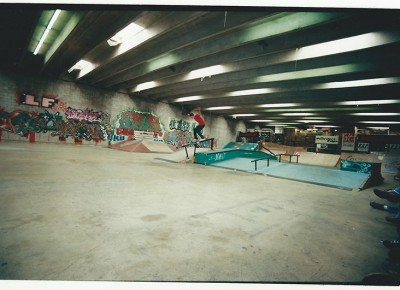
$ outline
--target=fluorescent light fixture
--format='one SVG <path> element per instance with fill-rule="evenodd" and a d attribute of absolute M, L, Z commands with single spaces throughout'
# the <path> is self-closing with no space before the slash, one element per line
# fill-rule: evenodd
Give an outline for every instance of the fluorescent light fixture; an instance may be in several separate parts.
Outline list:
<path fill-rule="evenodd" d="M 346 38 L 331 41 L 308 46 L 298 49 L 297 54 L 297 59 L 304 59 L 330 55 L 359 50 L 373 47 L 391 43 L 399 40 L 400 36 L 393 32 L 382 31 L 380 32 L 372 32 Z"/>
<path fill-rule="evenodd" d="M 387 127 L 368 127 L 366 128 L 377 130 L 388 130 L 391 128 Z"/>
<path fill-rule="evenodd" d="M 132 22 L 127 26 L 114 35 L 114 36 L 107 40 L 107 43 L 111 46 L 115 46 L 125 41 L 134 36 L 144 29 L 143 27 L 137 24 Z"/>
<path fill-rule="evenodd" d="M 286 123 L 270 123 L 267 125 L 274 126 L 284 126 L 293 125 L 297 125 L 300 123 L 296 123 L 288 122 Z"/>
<path fill-rule="evenodd" d="M 91 62 L 81 59 L 83 60 L 78 61 L 75 65 L 71 67 L 68 71 L 70 73 L 74 70 L 82 70 L 88 67 L 88 66 L 92 66 L 93 64 Z"/>
<path fill-rule="evenodd" d="M 272 122 L 273 120 L 264 119 L 261 119 L 257 120 L 248 120 L 251 122 Z"/>
<path fill-rule="evenodd" d="M 186 97 L 183 97 L 173 100 L 173 102 L 186 102 L 190 101 L 199 100 L 203 98 L 204 97 L 198 96 L 190 96 Z"/>
<path fill-rule="evenodd" d="M 400 124 L 400 121 L 359 121 L 359 123 L 375 124 Z"/>
<path fill-rule="evenodd" d="M 235 117 L 248 117 L 255 116 L 258 114 L 235 114 L 231 116 Z"/>
<path fill-rule="evenodd" d="M 297 122 L 306 123 L 321 123 L 326 122 L 328 121 L 320 120 L 297 120 Z"/>
<path fill-rule="evenodd" d="M 186 78 L 184 79 L 187 80 L 199 78 L 210 77 L 210 76 L 223 73 L 227 71 L 226 67 L 222 65 L 216 65 L 212 66 L 196 70 L 192 71 L 188 73 Z"/>
<path fill-rule="evenodd" d="M 270 108 L 287 107 L 292 107 L 297 106 L 300 104 L 292 103 L 276 103 L 274 104 L 264 104 L 257 106 L 259 107 L 266 108 Z"/>
<path fill-rule="evenodd" d="M 357 87 L 366 86 L 383 85 L 388 84 L 399 83 L 400 81 L 400 77 L 390 77 L 388 78 L 379 78 L 371 79 L 357 80 L 351 81 L 333 82 L 320 84 L 313 86 L 313 88 L 318 89 L 329 89 L 340 88 Z"/>
<path fill-rule="evenodd" d="M 56 9 L 54 13 L 47 26 L 36 48 L 33 53 L 34 55 L 38 55 L 37 54 L 46 38 L 48 34 L 58 17 L 61 11 L 60 9 Z"/>
<path fill-rule="evenodd" d="M 274 92 L 276 90 L 269 88 L 264 88 L 260 89 L 253 89 L 237 91 L 234 91 L 226 94 L 226 96 L 239 96 L 252 95 L 265 94 Z"/>
<path fill-rule="evenodd" d="M 341 105 L 350 106 L 367 105 L 382 105 L 395 104 L 399 104 L 400 102 L 400 100 L 371 100 L 367 101 L 351 101 L 339 102 L 336 104 Z"/>
<path fill-rule="evenodd" d="M 311 113 L 283 113 L 280 115 L 285 116 L 311 116 L 315 114 Z"/>
<path fill-rule="evenodd" d="M 328 67 L 310 69 L 293 71 L 281 73 L 273 74 L 262 75 L 255 78 L 254 81 L 256 83 L 263 83 L 279 81 L 288 80 L 299 79 L 303 79 L 312 77 L 336 75 L 345 73 L 356 72 L 360 72 L 364 71 L 369 70 L 373 67 L 371 64 L 361 63 L 349 63 L 351 64 L 346 64 Z"/>
<path fill-rule="evenodd" d="M 152 81 L 148 82 L 142 83 L 136 86 L 135 91 L 139 91 L 149 89 L 157 86 L 157 83 L 155 81 Z"/>
<path fill-rule="evenodd" d="M 336 128 L 340 126 L 332 125 L 315 125 L 315 127 L 320 128 Z"/>
<path fill-rule="evenodd" d="M 203 110 L 226 110 L 233 109 L 236 107 L 230 106 L 222 106 L 218 107 L 210 107 Z"/>
<path fill-rule="evenodd" d="M 363 116 L 400 116 L 400 113 L 354 113 L 350 115 Z"/>

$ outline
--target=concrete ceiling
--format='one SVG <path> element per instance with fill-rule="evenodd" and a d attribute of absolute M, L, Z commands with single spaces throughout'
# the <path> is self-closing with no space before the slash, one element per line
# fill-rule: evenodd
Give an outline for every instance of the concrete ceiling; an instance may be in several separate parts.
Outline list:
<path fill-rule="evenodd" d="M 206 113 L 220 115 L 252 122 L 258 121 L 263 126 L 288 125 L 302 128 L 312 125 L 351 127 L 388 126 L 398 129 L 400 122 L 400 9 L 325 9 L 250 7 L 240 8 L 222 7 L 128 6 L 14 6 L 1 7 L 2 35 L 10 40 L 6 48 L 3 41 L 1 53 L 6 57 L 2 64 L 3 69 L 29 72 L 71 80 L 79 83 L 122 92 L 151 101 L 166 102 L 181 107 L 184 113 L 198 106 Z M 124 43 L 109 47 L 107 40 L 131 22 L 141 25 L 144 29 Z M 32 53 L 55 8 L 63 10 L 38 55 Z M 92 66 L 82 69 L 68 70 L 81 59 L 91 62 Z M 211 67 L 211 71 L 202 70 Z"/>

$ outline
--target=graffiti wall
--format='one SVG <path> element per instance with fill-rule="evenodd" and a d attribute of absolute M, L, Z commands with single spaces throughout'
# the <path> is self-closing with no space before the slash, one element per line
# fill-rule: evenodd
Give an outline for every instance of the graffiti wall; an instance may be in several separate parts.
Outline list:
<path fill-rule="evenodd" d="M 84 120 L 64 119 L 60 112 L 54 113 L 54 114 L 46 110 L 44 113 L 38 113 L 34 111 L 29 112 L 29 111 L 18 110 L 11 112 L 7 112 L 1 108 L 0 109 L 1 130 L 17 134 L 23 137 L 28 137 L 29 132 L 40 133 L 45 133 L 49 132 L 52 136 L 59 136 L 59 140 L 64 140 L 69 137 L 92 141 L 105 141 L 109 139 L 110 129 L 110 125 L 106 123 L 102 123 L 97 121 L 93 122 Z"/>
<path fill-rule="evenodd" d="M 83 140 L 99 142 L 109 140 L 112 132 L 110 121 L 110 114 L 101 111 L 97 112 L 91 109 L 87 108 L 83 110 L 70 107 L 67 107 L 66 103 L 61 101 L 55 95 L 43 96 L 39 98 L 32 94 L 21 93 L 17 92 L 16 97 L 16 101 L 19 106 L 24 105 L 31 107 L 36 107 L 37 110 L 28 110 L 20 109 L 8 112 L 4 108 L 0 107 L 0 129 L 4 131 L 24 137 L 27 137 L 30 132 L 44 134 L 50 134 L 51 137 L 58 136 L 60 141 L 64 141 L 68 138 L 72 138 L 79 141 Z M 40 108 L 43 112 L 39 112 Z"/>
<path fill-rule="evenodd" d="M 117 143 L 122 141 L 140 139 L 147 139 L 160 142 L 164 142 L 164 133 L 163 126 L 158 116 L 153 113 L 148 112 L 144 112 L 133 109 L 129 109 L 120 113 L 117 117 L 114 123 L 114 127 L 110 141 L 109 139 L 110 144 Z"/>
<path fill-rule="evenodd" d="M 165 135 L 165 142 L 172 145 L 176 147 L 180 147 L 185 144 L 192 142 L 193 138 L 193 130 L 196 125 L 195 123 L 180 119 L 176 119 L 172 118 L 169 123 L 169 130 Z"/>

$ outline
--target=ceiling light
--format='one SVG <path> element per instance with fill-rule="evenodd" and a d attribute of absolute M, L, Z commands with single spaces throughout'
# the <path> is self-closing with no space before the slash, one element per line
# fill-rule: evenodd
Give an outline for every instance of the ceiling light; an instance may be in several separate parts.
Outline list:
<path fill-rule="evenodd" d="M 71 67 L 68 71 L 70 73 L 74 70 L 82 70 L 89 66 L 92 66 L 92 63 L 88 61 L 84 60 L 79 60 L 81 61 L 78 61 L 75 65 Z"/>
<path fill-rule="evenodd" d="M 336 103 L 339 105 L 374 105 L 387 104 L 391 104 L 400 103 L 400 100 L 367 100 L 363 101 L 346 101 Z"/>
<path fill-rule="evenodd" d="M 271 122 L 274 120 L 263 119 L 259 119 L 261 120 L 248 120 L 251 122 Z"/>
<path fill-rule="evenodd" d="M 146 90 L 157 86 L 157 83 L 154 81 L 149 81 L 151 82 L 147 82 L 137 85 L 135 89 L 133 90 L 137 91 Z"/>
<path fill-rule="evenodd" d="M 57 9 L 54 13 L 47 26 L 38 44 L 33 53 L 35 55 L 37 55 L 38 52 L 46 38 L 48 34 L 58 17 L 61 11 L 62 10 Z"/>
<path fill-rule="evenodd" d="M 198 96 L 190 96 L 186 97 L 182 97 L 171 101 L 172 102 L 186 102 L 190 101 L 199 100 L 203 98 L 204 97 Z"/>
<path fill-rule="evenodd" d="M 353 72 L 360 72 L 369 70 L 373 68 L 372 64 L 362 63 L 352 63 L 350 64 L 346 64 L 334 66 L 320 68 L 316 68 L 304 70 L 300 70 L 287 72 L 274 74 L 262 75 L 255 78 L 254 82 L 259 83 L 263 83 L 281 81 L 297 79 L 302 79 L 314 77 L 327 76 L 336 75 Z"/>
<path fill-rule="evenodd" d="M 400 77 L 391 77 L 387 78 L 380 78 L 370 79 L 358 80 L 350 81 L 334 82 L 319 84 L 312 87 L 315 89 L 329 89 L 340 88 L 357 87 L 366 86 L 383 85 L 388 84 L 399 83 L 400 81 Z"/>
<path fill-rule="evenodd" d="M 366 128 L 377 130 L 388 130 L 391 128 L 387 127 L 368 127 Z"/>
<path fill-rule="evenodd" d="M 138 33 L 144 29 L 143 27 L 137 24 L 132 22 L 127 26 L 114 35 L 114 36 L 107 40 L 107 43 L 111 46 L 115 46 L 133 37 Z"/>
<path fill-rule="evenodd" d="M 306 123 L 321 123 L 326 122 L 328 121 L 320 120 L 297 120 L 297 122 Z"/>
<path fill-rule="evenodd" d="M 212 66 L 196 70 L 189 72 L 186 77 L 185 80 L 189 80 L 193 79 L 200 78 L 202 79 L 206 77 L 210 77 L 213 75 L 219 74 L 223 73 L 227 71 L 226 67 L 222 65 L 214 65 L 216 66 Z"/>
<path fill-rule="evenodd" d="M 296 123 L 289 122 L 285 123 L 269 123 L 270 126 L 284 126 L 293 125 L 297 125 L 300 123 Z"/>
<path fill-rule="evenodd" d="M 400 124 L 400 121 L 359 121 L 359 123 L 363 123 L 378 124 Z"/>
<path fill-rule="evenodd" d="M 320 128 L 336 128 L 340 126 L 330 125 L 315 125 L 315 127 Z"/>
<path fill-rule="evenodd" d="M 276 103 L 274 104 L 264 104 L 257 106 L 260 107 L 265 108 L 269 108 L 286 107 L 292 107 L 297 106 L 300 104 L 292 103 Z"/>
<path fill-rule="evenodd" d="M 235 117 L 247 117 L 256 116 L 256 114 L 235 114 L 231 116 Z"/>
<path fill-rule="evenodd" d="M 350 115 L 365 116 L 400 116 L 400 113 L 354 113 Z"/>
<path fill-rule="evenodd" d="M 264 88 L 262 89 L 254 89 L 235 91 L 231 92 L 226 94 L 226 96 L 239 96 L 252 95 L 263 94 L 272 93 L 276 90 L 268 88 Z"/>
<path fill-rule="evenodd" d="M 203 110 L 226 110 L 233 109 L 236 107 L 230 106 L 222 106 L 218 107 L 210 107 Z"/>
<path fill-rule="evenodd" d="M 315 114 L 311 113 L 283 113 L 280 115 L 285 116 L 311 116 Z"/>
<path fill-rule="evenodd" d="M 312 58 L 347 52 L 364 49 L 387 44 L 398 41 L 400 39 L 400 35 L 390 32 L 383 31 L 381 32 L 372 32 L 350 37 L 326 42 L 308 46 L 300 48 L 297 52 L 297 59 L 303 59 Z"/>

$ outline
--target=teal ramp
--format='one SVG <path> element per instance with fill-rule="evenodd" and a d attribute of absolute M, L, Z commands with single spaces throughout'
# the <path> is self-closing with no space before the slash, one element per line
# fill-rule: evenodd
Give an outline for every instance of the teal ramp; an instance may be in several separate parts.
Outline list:
<path fill-rule="evenodd" d="M 264 152 L 236 149 L 223 149 L 221 150 L 209 151 L 200 153 L 196 153 L 195 158 L 195 162 L 198 163 L 208 165 L 227 160 L 237 158 L 245 158 L 252 159 L 269 158 L 276 161 L 277 157 L 268 154 Z"/>
<path fill-rule="evenodd" d="M 249 143 L 235 142 L 231 142 L 227 144 L 222 148 L 225 149 L 234 149 L 245 150 L 254 151 L 258 151 L 258 144 L 256 143 Z"/>

